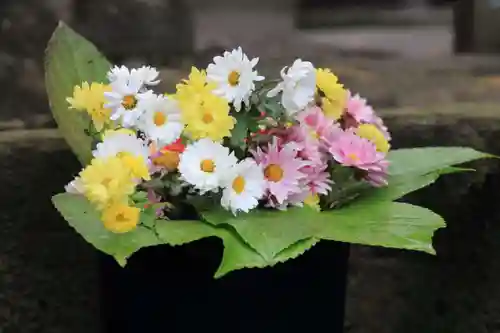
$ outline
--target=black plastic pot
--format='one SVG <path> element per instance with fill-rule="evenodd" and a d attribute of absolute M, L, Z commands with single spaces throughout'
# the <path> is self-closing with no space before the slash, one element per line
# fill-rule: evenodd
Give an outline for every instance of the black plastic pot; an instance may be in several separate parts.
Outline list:
<path fill-rule="evenodd" d="M 131 258 L 126 268 L 120 268 L 111 257 L 102 255 L 102 318 L 106 333 L 198 332 L 318 332 L 341 333 L 343 329 L 347 266 L 349 248 L 347 244 L 332 242 L 321 242 L 298 258 L 266 269 L 249 269 L 233 272 L 220 279 L 214 279 L 213 275 L 222 256 L 222 244 L 214 238 L 179 247 L 163 246 L 143 249 Z"/>

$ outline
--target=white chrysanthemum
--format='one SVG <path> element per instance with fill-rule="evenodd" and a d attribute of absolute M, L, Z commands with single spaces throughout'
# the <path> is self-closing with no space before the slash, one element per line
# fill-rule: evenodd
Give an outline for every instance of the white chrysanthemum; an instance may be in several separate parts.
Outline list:
<path fill-rule="evenodd" d="M 149 151 L 146 142 L 134 135 L 121 131 L 117 131 L 106 134 L 103 141 L 97 144 L 96 148 L 93 152 L 93 156 L 96 158 L 103 158 L 126 155 L 130 155 L 136 157 L 142 157 L 146 163 L 148 161 Z"/>
<path fill-rule="evenodd" d="M 233 153 L 230 153 L 228 148 L 214 142 L 207 138 L 205 138 L 187 146 L 180 158 L 179 166 L 178 168 L 182 179 L 188 183 L 193 185 L 203 193 L 209 191 L 217 191 L 224 177 L 231 168 L 236 164 L 237 160 Z"/>
<path fill-rule="evenodd" d="M 305 108 L 309 103 L 313 102 L 316 88 L 316 75 L 314 66 L 311 62 L 303 61 L 300 59 L 296 59 L 291 67 L 286 67 L 281 70 L 282 81 L 274 88 L 268 92 L 268 97 L 273 97 L 282 92 L 281 102 L 283 106 L 291 116 L 292 115 Z"/>
<path fill-rule="evenodd" d="M 173 142 L 179 138 L 183 130 L 184 126 L 181 120 L 181 111 L 174 99 L 161 95 L 153 95 L 144 101 L 145 112 L 141 116 L 138 126 L 146 135 L 150 139 L 156 142 L 160 145 L 167 145 Z"/>
<path fill-rule="evenodd" d="M 132 76 L 140 79 L 143 85 L 154 85 L 158 84 L 161 80 L 158 80 L 159 72 L 153 67 L 147 66 L 143 66 L 137 69 L 133 69 L 129 70 L 127 67 L 122 65 L 123 66 L 115 66 L 107 73 L 108 81 L 113 82 L 119 80 L 129 81 Z"/>
<path fill-rule="evenodd" d="M 83 194 L 84 192 L 83 185 L 82 185 L 80 177 L 75 177 L 74 180 L 69 183 L 65 186 L 65 190 L 67 193 L 76 194 Z"/>
<path fill-rule="evenodd" d="M 230 170 L 228 170 L 223 185 L 225 188 L 221 200 L 221 204 L 225 209 L 230 210 L 236 215 L 237 211 L 249 212 L 250 210 L 258 205 L 258 201 L 264 195 L 265 185 L 264 175 L 262 170 L 253 159 L 247 158 L 239 163 Z"/>
<path fill-rule="evenodd" d="M 128 68 L 122 65 L 123 66 L 115 66 L 108 71 L 107 75 L 109 82 L 111 82 L 119 80 L 128 80 L 129 76 L 130 76 L 130 72 Z"/>
<path fill-rule="evenodd" d="M 255 81 L 265 80 L 263 76 L 259 76 L 257 72 L 253 70 L 259 60 L 257 57 L 250 60 L 240 47 L 230 52 L 226 51 L 223 55 L 214 57 L 213 62 L 207 68 L 207 80 L 217 83 L 217 87 L 214 91 L 214 93 L 225 98 L 234 105 L 236 111 L 240 111 L 242 103 L 249 105 L 249 99 L 255 88 Z"/>
<path fill-rule="evenodd" d="M 143 81 L 145 85 L 156 85 L 161 81 L 158 79 L 159 73 L 156 69 L 156 68 L 148 66 L 143 66 L 137 69 L 132 69 L 132 72 L 137 71 L 139 76 L 141 76 Z"/>
<path fill-rule="evenodd" d="M 158 74 L 155 69 L 148 67 L 143 67 L 139 69 L 134 69 L 130 70 L 124 66 L 118 67 L 114 66 L 108 73 L 108 77 L 112 91 L 104 93 L 107 100 L 105 107 L 112 110 L 110 119 L 120 122 L 123 127 L 134 127 L 141 115 L 144 111 L 143 100 L 148 98 L 153 94 L 152 91 L 146 89 L 146 85 L 156 84 L 159 81 L 154 81 Z"/>

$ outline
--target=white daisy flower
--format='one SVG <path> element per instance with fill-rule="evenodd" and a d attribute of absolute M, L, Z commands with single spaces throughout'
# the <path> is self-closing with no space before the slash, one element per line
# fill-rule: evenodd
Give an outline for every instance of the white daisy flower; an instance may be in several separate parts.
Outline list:
<path fill-rule="evenodd" d="M 209 191 L 217 191 L 225 175 L 238 161 L 232 152 L 231 154 L 228 148 L 214 142 L 207 138 L 205 138 L 187 146 L 180 158 L 179 166 L 178 168 L 182 179 L 188 183 L 193 185 L 202 193 Z"/>
<path fill-rule="evenodd" d="M 258 205 L 258 201 L 264 195 L 265 185 L 264 175 L 261 167 L 257 165 L 253 159 L 247 158 L 228 171 L 223 185 L 225 186 L 221 200 L 221 204 L 225 209 L 230 210 L 236 215 L 237 211 L 249 212 L 250 210 Z"/>
<path fill-rule="evenodd" d="M 156 69 L 156 68 L 148 66 L 142 66 L 141 68 L 137 69 L 132 69 L 132 72 L 137 71 L 139 76 L 141 76 L 145 85 L 156 85 L 161 81 L 158 79 L 159 73 Z"/>
<path fill-rule="evenodd" d="M 83 194 L 84 192 L 83 185 L 82 185 L 80 177 L 75 177 L 74 180 L 73 180 L 64 187 L 66 192 L 68 193 L 75 194 Z"/>
<path fill-rule="evenodd" d="M 249 99 L 255 88 L 255 81 L 260 81 L 264 80 L 264 76 L 259 76 L 257 72 L 253 70 L 259 60 L 257 57 L 250 60 L 240 47 L 230 52 L 226 51 L 223 55 L 214 57 L 213 62 L 207 68 L 207 80 L 217 83 L 217 87 L 214 91 L 214 93 L 225 98 L 234 105 L 236 111 L 240 111 L 242 103 L 249 105 Z"/>
<path fill-rule="evenodd" d="M 103 141 L 97 144 L 96 148 L 93 152 L 93 156 L 96 158 L 103 158 L 126 155 L 127 154 L 133 156 L 142 157 L 146 163 L 148 161 L 149 151 L 146 142 L 134 135 L 121 131 L 117 131 L 106 135 Z"/>
<path fill-rule="evenodd" d="M 290 68 L 284 67 L 281 71 L 282 82 L 281 82 L 274 88 L 268 92 L 268 97 L 275 97 L 278 93 L 282 92 L 281 102 L 283 106 L 290 115 L 292 115 L 303 109 L 314 100 L 316 85 L 316 75 L 314 66 L 311 62 L 303 61 L 300 59 L 296 59 Z"/>
<path fill-rule="evenodd" d="M 109 70 L 107 74 L 108 80 L 111 82 L 119 80 L 127 80 L 130 75 L 130 72 L 128 68 L 122 65 L 123 66 L 115 66 Z"/>
<path fill-rule="evenodd" d="M 181 120 L 181 111 L 174 99 L 161 95 L 153 95 L 144 101 L 145 111 L 142 115 L 138 124 L 138 128 L 142 130 L 146 135 L 150 139 L 161 145 L 167 145 L 173 142 L 179 138 L 183 130 L 184 126 Z"/>
<path fill-rule="evenodd" d="M 107 100 L 105 107 L 112 110 L 111 116 L 111 120 L 121 122 L 122 126 L 129 128 L 134 127 L 144 110 L 144 107 L 141 102 L 152 95 L 152 91 L 146 89 L 146 85 L 156 84 L 160 81 L 154 81 L 158 75 L 157 70 L 150 67 L 145 67 L 130 70 L 124 66 L 118 67 L 116 66 L 108 72 L 108 77 L 112 91 L 104 93 Z"/>
<path fill-rule="evenodd" d="M 158 84 L 161 80 L 157 80 L 159 73 L 156 68 L 148 66 L 143 66 L 137 69 L 133 69 L 129 70 L 127 67 L 122 65 L 123 66 L 115 66 L 107 73 L 108 81 L 113 82 L 119 80 L 129 80 L 131 76 L 137 77 L 141 79 L 144 85 L 154 85 Z"/>

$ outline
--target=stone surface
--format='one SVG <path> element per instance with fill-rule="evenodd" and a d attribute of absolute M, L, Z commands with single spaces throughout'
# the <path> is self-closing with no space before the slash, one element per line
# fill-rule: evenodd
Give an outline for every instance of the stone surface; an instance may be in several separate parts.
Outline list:
<path fill-rule="evenodd" d="M 456 36 L 455 45 L 456 52 L 493 53 L 500 53 L 500 39 L 496 33 L 500 28 L 500 2 L 496 0 L 461 0 L 455 6 L 455 32 Z"/>
<path fill-rule="evenodd" d="M 3 188 L 0 195 L 2 206 L 0 217 L 0 333 L 36 333 L 99 332 L 99 284 L 96 252 L 63 221 L 51 204 L 50 197 L 54 194 L 60 192 L 63 187 L 79 169 L 78 163 L 61 139 L 55 130 L 14 131 L 0 132 L 0 182 Z"/>
<path fill-rule="evenodd" d="M 75 28 L 87 38 L 91 40 L 115 63 L 120 63 L 132 59 L 142 63 L 161 65 L 178 65 L 178 60 L 192 52 L 192 31 L 190 14 L 183 0 L 109 0 L 105 1 L 97 0 L 85 0 L 76 2 L 74 24 Z"/>
<path fill-rule="evenodd" d="M 182 0 L 111 0 L 107 1 L 87 0 L 2 0 L 0 4 L 0 89 L 3 96 L 0 100 L 0 121 L 20 120 L 28 127 L 47 127 L 55 124 L 49 120 L 40 126 L 39 115 L 45 115 L 49 112 L 44 85 L 43 60 L 45 48 L 58 20 L 62 19 L 69 23 L 74 29 L 96 44 L 114 63 L 126 63 L 178 66 L 184 57 L 192 53 L 192 40 L 191 23 L 189 13 Z"/>
<path fill-rule="evenodd" d="M 259 56 L 275 52 L 276 45 L 284 40 L 293 38 L 294 30 L 294 18 L 295 0 L 277 0 L 273 1 L 263 0 L 243 0 L 239 1 L 225 0 L 187 0 L 193 16 L 194 29 L 194 41 L 195 49 L 199 51 L 214 46 L 219 46 L 230 49 L 240 46 L 252 54 L 259 52 Z"/>
<path fill-rule="evenodd" d="M 444 216 L 447 221 L 447 228 L 437 231 L 434 240 L 437 256 L 361 246 L 351 246 L 349 282 L 347 302 L 346 332 L 353 333 L 440 333 L 444 332 L 463 333 L 497 332 L 500 328 L 500 288 L 497 282 L 500 277 L 500 259 L 498 255 L 500 248 L 500 215 L 495 197 L 500 186 L 500 172 L 497 160 L 474 163 L 476 173 L 445 176 L 431 187 L 408 196 L 407 201 L 425 206 Z M 500 126 L 500 116 L 495 107 L 477 104 L 463 107 L 456 105 L 452 108 L 422 111 L 407 109 L 384 112 L 385 118 L 393 134 L 394 142 L 397 147 L 410 147 L 434 145 L 465 145 L 496 154 L 500 153 L 498 130 Z"/>

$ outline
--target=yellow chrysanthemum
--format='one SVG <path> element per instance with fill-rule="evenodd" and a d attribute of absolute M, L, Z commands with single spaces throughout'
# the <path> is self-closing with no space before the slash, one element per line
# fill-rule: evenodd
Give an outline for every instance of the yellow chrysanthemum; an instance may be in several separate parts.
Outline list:
<path fill-rule="evenodd" d="M 97 131 L 101 131 L 105 125 L 111 123 L 110 119 L 111 111 L 110 109 L 104 107 L 105 101 L 106 103 L 104 93 L 112 90 L 108 85 L 106 85 L 99 83 L 93 82 L 89 85 L 87 82 L 83 82 L 81 86 L 74 86 L 73 96 L 66 99 L 70 105 L 70 108 L 83 111 L 86 111 L 91 118 Z"/>
<path fill-rule="evenodd" d="M 137 178 L 146 180 L 146 181 L 151 179 L 147 165 L 143 157 L 141 156 L 136 156 L 129 153 L 123 153 L 118 156 L 122 161 L 129 169 L 133 178 Z"/>
<path fill-rule="evenodd" d="M 384 135 L 375 125 L 369 124 L 361 124 L 356 130 L 356 134 L 361 137 L 369 140 L 374 143 L 376 147 L 379 152 L 387 153 L 390 149 L 390 145 Z"/>
<path fill-rule="evenodd" d="M 219 141 L 226 137 L 230 136 L 235 123 L 235 119 L 229 115 L 230 108 L 226 100 L 212 94 L 203 94 L 199 100 L 185 101 L 181 101 L 180 105 L 182 112 L 182 121 L 186 124 L 185 133 L 193 139 L 209 138 L 215 141 Z"/>
<path fill-rule="evenodd" d="M 229 115 L 230 108 L 227 100 L 212 93 L 215 87 L 212 83 L 207 83 L 205 72 L 197 69 L 193 66 L 189 79 L 178 85 L 177 86 L 177 92 L 175 97 L 182 112 L 182 121 L 186 126 L 184 133 L 194 139 L 209 138 L 215 141 L 219 141 L 226 137 L 230 136 L 235 123 L 235 119 Z"/>
<path fill-rule="evenodd" d="M 347 97 L 347 93 L 343 87 L 343 85 L 338 82 L 338 77 L 329 70 L 331 69 L 322 69 L 320 68 L 316 70 L 316 75 L 317 95 L 320 100 L 323 111 L 327 117 L 336 120 L 342 116 L 346 103 Z"/>
<path fill-rule="evenodd" d="M 89 201 L 96 205 L 97 209 L 101 209 L 113 203 L 127 203 L 129 195 L 133 193 L 136 185 L 131 176 L 130 168 L 126 166 L 121 158 L 114 157 L 103 159 L 97 158 L 92 160 L 91 164 L 81 171 L 79 175 L 84 194 Z"/>
<path fill-rule="evenodd" d="M 317 211 L 320 211 L 320 207 L 319 202 L 320 202 L 319 195 L 317 194 L 310 193 L 306 198 L 304 201 L 304 204 Z"/>
<path fill-rule="evenodd" d="M 130 231 L 136 228 L 138 224 L 139 220 L 140 213 L 140 209 L 136 207 L 131 207 L 125 204 L 117 203 L 119 204 L 113 204 L 105 208 L 103 211 L 101 218 L 105 228 L 114 233 L 125 233 Z"/>
<path fill-rule="evenodd" d="M 200 70 L 195 67 L 192 67 L 188 79 L 177 85 L 176 87 L 177 91 L 176 93 L 176 97 L 181 100 L 189 99 L 198 98 L 206 94 L 211 94 L 216 87 L 215 83 L 211 83 L 207 82 L 206 76 L 206 72 L 204 70 Z"/>

